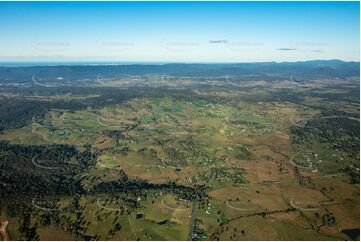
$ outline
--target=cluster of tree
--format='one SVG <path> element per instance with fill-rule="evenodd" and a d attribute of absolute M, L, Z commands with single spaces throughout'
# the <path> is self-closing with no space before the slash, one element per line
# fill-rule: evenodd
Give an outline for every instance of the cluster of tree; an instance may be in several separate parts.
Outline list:
<path fill-rule="evenodd" d="M 92 87 L 58 87 L 54 88 L 38 87 L 14 87 L 12 88 L 2 88 L 3 91 L 15 94 L 18 97 L 0 99 L 0 132 L 6 129 L 15 128 L 19 128 L 31 123 L 34 116 L 38 120 L 42 118 L 46 112 L 52 109 L 65 109 L 70 111 L 83 110 L 89 107 L 95 108 L 99 108 L 111 105 L 123 103 L 128 100 L 138 97 L 160 97 L 170 95 L 176 98 L 181 98 L 191 102 L 195 97 L 198 101 L 205 98 L 196 98 L 192 92 L 184 90 L 174 90 L 166 88 L 153 88 L 131 87 L 125 90 L 107 87 L 98 88 Z M 85 97 L 81 99 L 63 100 L 39 100 L 22 97 L 20 96 L 25 96 L 40 95 L 44 96 L 65 95 L 69 94 L 82 96 Z M 137 124 L 128 128 L 130 129 L 135 128 Z"/>
<path fill-rule="evenodd" d="M 235 168 L 217 167 L 211 167 L 209 171 L 200 173 L 198 174 L 200 179 L 200 180 L 204 181 L 207 183 L 214 181 L 221 180 L 223 181 L 221 182 L 230 181 L 233 183 L 237 183 L 241 184 L 243 183 L 247 183 L 247 181 L 244 176 L 245 171 L 243 169 L 239 168 Z"/>
<path fill-rule="evenodd" d="M 38 237 L 36 230 L 36 227 L 31 224 L 31 209 L 29 208 L 23 210 L 23 217 L 20 228 L 20 232 L 22 235 L 24 240 L 32 241 L 37 240 L 39 239 L 39 235 Z"/>
<path fill-rule="evenodd" d="M 156 184 L 150 183 L 146 181 L 138 179 L 131 180 L 125 175 L 124 177 L 116 181 L 105 182 L 101 182 L 93 187 L 91 192 L 92 194 L 107 193 L 111 194 L 120 193 L 124 193 L 135 194 L 144 191 L 152 191 L 156 190 L 175 194 L 184 199 L 191 200 L 204 200 L 207 196 L 206 191 L 206 187 L 202 185 L 191 187 L 176 184 L 175 182 L 170 182 L 162 184 Z"/>
<path fill-rule="evenodd" d="M 1 156 L 0 169 L 0 187 L 1 193 L 4 198 L 0 200 L 0 205 L 9 216 L 18 216 L 22 218 L 21 232 L 24 239 L 31 240 L 39 239 L 36 230 L 37 225 L 31 224 L 31 216 L 39 216 L 41 225 L 57 224 L 64 228 L 68 233 L 72 233 L 81 240 L 86 233 L 89 222 L 85 220 L 83 213 L 84 207 L 80 206 L 80 197 L 90 195 L 97 197 L 107 195 L 124 194 L 120 199 L 126 207 L 135 209 L 140 207 L 138 198 L 146 199 L 149 194 L 172 193 L 183 199 L 202 201 L 208 197 L 205 186 L 188 187 L 171 182 L 163 184 L 154 184 L 138 179 L 132 180 L 121 170 L 118 175 L 116 181 L 103 181 L 96 183 L 89 189 L 84 189 L 81 183 L 82 179 L 78 174 L 83 174 L 95 167 L 96 159 L 88 146 L 78 150 L 76 146 L 62 145 L 51 145 L 27 146 L 10 144 L 6 142 L 0 142 L 0 152 Z M 61 217 L 59 211 L 51 211 L 33 210 L 32 203 L 34 197 L 46 201 L 55 197 L 73 197 L 70 204 L 65 210 L 76 215 Z M 50 162 L 42 165 L 61 167 L 61 169 L 49 170 L 38 167 L 31 161 L 34 156 L 39 156 L 38 162 Z M 108 233 L 110 237 L 120 230 L 120 224 L 115 221 L 114 226 Z M 126 209 L 122 212 L 130 214 L 132 210 Z"/>
<path fill-rule="evenodd" d="M 351 119 L 337 117 L 333 118 L 322 118 L 309 120 L 305 126 L 306 127 L 300 127 L 294 126 L 290 128 L 291 137 L 294 144 L 300 144 L 310 142 L 317 140 L 322 143 L 326 143 L 333 144 L 333 149 L 339 149 L 344 151 L 355 156 L 359 153 L 359 147 L 360 143 L 359 138 L 360 134 L 359 123 L 357 120 L 349 120 Z"/>
<path fill-rule="evenodd" d="M 64 145 L 38 146 L 27 146 L 10 144 L 6 142 L 0 142 L 0 154 L 2 154 L 0 165 L 1 169 L 0 174 L 1 181 L 0 188 L 3 194 L 22 194 L 43 195 L 48 194 L 69 195 L 84 192 L 79 181 L 75 179 L 75 175 L 80 173 L 94 166 L 96 162 L 95 158 L 92 154 L 89 147 L 82 150 L 77 150 L 74 146 Z M 41 160 L 47 163 L 41 163 L 40 167 L 36 166 Z M 46 167 L 48 168 L 41 168 L 41 166 Z M 72 162 L 68 161 L 72 158 Z"/>
<path fill-rule="evenodd" d="M 170 160 L 164 161 L 167 165 L 178 166 L 183 166 L 190 162 L 196 163 L 205 162 L 216 161 L 216 158 L 211 155 L 206 151 L 200 147 L 200 145 L 190 136 L 185 139 L 173 138 L 169 138 L 165 140 L 155 141 L 159 143 L 158 144 L 162 145 L 163 150 L 165 151 L 169 159 Z M 170 147 L 169 143 L 176 142 L 177 146 L 175 147 Z"/>
<path fill-rule="evenodd" d="M 24 126 L 32 122 L 33 117 L 37 116 L 40 117 L 44 115 L 47 111 L 53 108 L 60 109 L 84 109 L 86 106 L 82 104 L 75 101 L 41 101 L 31 100 L 20 98 L 9 98 L 0 100 L 0 132 L 6 129 L 15 128 L 19 128 Z"/>
<path fill-rule="evenodd" d="M 360 182 L 360 172 L 355 169 L 351 167 L 348 167 L 341 169 L 341 172 L 343 172 L 347 174 L 350 178 L 352 184 L 359 184 Z"/>

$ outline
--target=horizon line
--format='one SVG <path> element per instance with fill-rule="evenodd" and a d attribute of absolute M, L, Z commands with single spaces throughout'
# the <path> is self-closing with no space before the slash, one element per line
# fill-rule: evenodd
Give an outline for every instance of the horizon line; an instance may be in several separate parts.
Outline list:
<path fill-rule="evenodd" d="M 353 63 L 360 63 L 360 60 L 353 60 L 331 59 L 311 59 L 309 60 L 283 61 L 236 61 L 238 62 L 230 61 L 231 62 L 221 61 L 119 61 L 97 60 L 88 60 L 90 61 L 84 60 L 0 60 L 0 67 L 7 67 L 2 65 L 3 64 L 51 64 L 51 66 L 73 65 L 73 66 L 85 64 L 90 66 L 91 65 L 115 65 L 113 66 L 120 65 L 146 65 L 151 64 L 155 65 L 178 64 L 239 64 L 275 63 L 279 64 L 286 63 L 293 63 L 308 62 L 323 61 L 328 62 L 335 61 Z"/>

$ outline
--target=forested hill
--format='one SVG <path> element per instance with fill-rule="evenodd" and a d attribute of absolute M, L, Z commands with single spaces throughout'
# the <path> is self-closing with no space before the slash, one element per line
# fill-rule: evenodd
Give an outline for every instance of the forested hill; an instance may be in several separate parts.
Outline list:
<path fill-rule="evenodd" d="M 359 62 L 345 62 L 337 60 L 322 61 L 291 62 L 284 62 L 280 63 L 274 62 L 225 64 L 183 64 L 179 63 L 158 65 L 154 64 L 111 65 L 74 65 L 50 66 L 8 67 L 0 64 L 0 83 L 22 83 L 31 82 L 33 74 L 49 79 L 61 77 L 71 81 L 89 79 L 96 79 L 97 75 L 101 75 L 105 78 L 111 78 L 123 75 L 147 75 L 154 74 L 176 76 L 211 77 L 216 77 L 230 75 L 255 76 L 262 77 L 266 80 L 273 80 L 265 77 L 276 76 L 284 78 L 291 75 L 302 76 L 302 78 L 344 78 L 352 76 L 359 76 L 360 71 Z M 295 81 L 303 80 L 299 78 Z"/>

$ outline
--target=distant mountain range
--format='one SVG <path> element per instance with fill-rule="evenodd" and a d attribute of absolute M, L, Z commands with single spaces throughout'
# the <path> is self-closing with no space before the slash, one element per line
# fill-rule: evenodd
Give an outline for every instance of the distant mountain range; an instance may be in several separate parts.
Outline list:
<path fill-rule="evenodd" d="M 203 63 L 197 64 L 179 63 L 157 64 L 135 64 L 95 63 L 87 62 L 82 64 L 70 62 L 55 63 L 43 63 L 37 66 L 8 66 L 4 63 L 0 63 L 0 82 L 4 83 L 9 82 L 15 82 L 24 83 L 32 81 L 32 76 L 36 75 L 40 78 L 45 78 L 51 80 L 55 80 L 60 77 L 64 80 L 73 81 L 87 79 L 95 79 L 99 74 L 104 78 L 112 78 L 124 75 L 164 75 L 178 77 L 207 77 L 238 76 L 251 79 L 260 79 L 268 81 L 288 78 L 293 75 L 296 81 L 300 81 L 312 78 L 343 78 L 359 76 L 360 72 L 360 62 L 346 62 L 338 60 L 315 60 L 313 61 L 287 62 L 269 62 L 247 63 L 236 63 L 228 64 L 224 63 L 210 64 Z M 38 64 L 34 61 L 34 65 Z"/>

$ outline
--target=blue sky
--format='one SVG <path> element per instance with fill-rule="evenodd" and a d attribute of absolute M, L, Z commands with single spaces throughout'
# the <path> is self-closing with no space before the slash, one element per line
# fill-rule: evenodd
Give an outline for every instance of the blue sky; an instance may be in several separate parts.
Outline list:
<path fill-rule="evenodd" d="M 359 20 L 359 2 L 106 2 L 0 2 L 0 60 L 32 60 L 41 61 L 45 60 L 104 61 L 225 62 L 280 61 L 291 61 L 321 59 L 359 60 L 359 40 L 360 31 Z"/>

